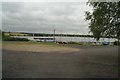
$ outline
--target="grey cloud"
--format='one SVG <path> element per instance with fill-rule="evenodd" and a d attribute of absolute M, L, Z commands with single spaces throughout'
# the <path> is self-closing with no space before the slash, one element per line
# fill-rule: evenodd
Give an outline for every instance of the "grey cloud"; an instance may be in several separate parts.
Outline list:
<path fill-rule="evenodd" d="M 13 13 L 21 11 L 21 9 L 22 9 L 24 5 L 23 6 L 23 2 L 18 2 L 20 3 L 16 2 L 4 2 L 2 3 L 2 7 L 3 13 L 5 11 Z"/>
<path fill-rule="evenodd" d="M 53 33 L 53 29 L 56 29 L 56 33 L 57 32 L 59 33 L 62 29 L 63 33 L 72 33 L 76 31 L 83 34 L 87 34 L 89 30 L 88 31 L 88 26 L 87 22 L 84 21 L 84 11 L 89 10 L 91 10 L 91 8 L 87 6 L 86 5 L 85 3 L 81 2 L 80 3 L 76 2 L 60 2 L 54 3 L 56 2 L 51 3 L 47 2 L 48 3 L 18 3 L 13 2 L 7 3 L 6 2 L 2 4 L 2 11 L 3 15 L 2 16 L 2 20 L 3 30 L 8 31 L 18 31 L 35 32 L 43 33 L 44 32 L 49 33 Z"/>

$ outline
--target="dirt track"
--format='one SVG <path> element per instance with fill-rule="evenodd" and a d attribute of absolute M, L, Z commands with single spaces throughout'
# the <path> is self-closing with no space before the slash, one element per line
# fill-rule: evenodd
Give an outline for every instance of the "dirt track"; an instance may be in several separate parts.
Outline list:
<path fill-rule="evenodd" d="M 49 53 L 54 52 L 52 53 L 56 52 L 60 52 L 63 53 L 65 50 L 68 54 L 68 52 L 80 51 L 80 49 L 75 48 L 67 47 L 56 45 L 48 45 L 34 44 L 19 44 L 21 43 L 17 44 L 16 43 L 14 44 L 9 44 L 11 43 L 3 45 L 3 48 L 7 49 L 5 50 L 19 51 L 23 51 L 36 52 L 49 52 L 47 53 L 51 52 Z"/>
<path fill-rule="evenodd" d="M 62 47 L 54 47 L 54 51 L 49 51 L 53 48 L 51 47 L 46 47 L 47 52 L 43 49 L 43 51 L 34 51 L 36 50 L 30 51 L 29 50 L 25 51 L 26 50 L 21 51 L 12 49 L 13 47 L 12 48 L 8 48 L 9 45 L 5 46 L 3 44 L 3 77 L 8 78 L 97 78 L 95 77 L 104 78 L 114 78 L 118 76 L 118 50 L 117 46 L 111 46 L 97 47 L 93 46 L 89 47 L 82 46 L 74 48 Z M 45 47 L 43 46 L 39 49 L 41 49 Z M 64 50 L 64 51 L 62 50 L 63 48 Z"/>

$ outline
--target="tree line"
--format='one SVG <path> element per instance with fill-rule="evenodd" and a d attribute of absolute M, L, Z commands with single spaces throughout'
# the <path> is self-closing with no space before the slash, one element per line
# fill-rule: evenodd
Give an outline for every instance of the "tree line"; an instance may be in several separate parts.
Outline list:
<path fill-rule="evenodd" d="M 64 37 L 89 37 L 93 38 L 95 36 L 91 35 L 80 35 L 76 34 L 78 35 L 74 34 L 52 34 L 38 33 L 27 33 L 23 32 L 16 35 L 19 36 L 21 36 L 20 34 L 22 34 L 22 36 L 37 36 L 44 37 L 49 37 L 58 36 L 61 37 L 59 36 Z M 2 35 L 5 36 L 5 33 L 9 34 L 9 36 L 17 36 L 13 34 L 11 34 L 15 32 L 2 32 Z M 103 36 L 100 37 L 103 38 L 114 38 L 116 37 Z"/>

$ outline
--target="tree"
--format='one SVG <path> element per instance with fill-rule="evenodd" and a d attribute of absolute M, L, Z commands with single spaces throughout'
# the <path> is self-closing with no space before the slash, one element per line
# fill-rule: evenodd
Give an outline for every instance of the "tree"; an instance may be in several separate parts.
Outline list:
<path fill-rule="evenodd" d="M 85 17 L 86 22 L 88 19 L 90 22 L 89 26 L 90 30 L 93 34 L 94 38 L 96 38 L 98 41 L 100 37 L 103 36 L 110 37 L 114 37 L 118 39 L 119 42 L 120 36 L 120 1 L 118 2 L 92 2 L 88 1 L 87 4 L 88 5 L 93 7 L 93 12 L 86 11 L 85 13 L 86 19 Z"/>

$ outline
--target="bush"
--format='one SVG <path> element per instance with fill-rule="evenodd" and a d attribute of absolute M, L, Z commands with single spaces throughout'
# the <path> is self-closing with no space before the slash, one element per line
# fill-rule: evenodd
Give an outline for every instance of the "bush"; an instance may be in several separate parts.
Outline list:
<path fill-rule="evenodd" d="M 81 42 L 77 43 L 80 45 L 83 45 L 83 43 Z"/>
<path fill-rule="evenodd" d="M 116 41 L 115 40 L 114 45 L 119 45 L 120 43 L 120 42 Z"/>
<path fill-rule="evenodd" d="M 69 42 L 69 44 L 77 44 L 77 42 Z"/>
<path fill-rule="evenodd" d="M 7 36 L 6 36 L 1 39 L 4 41 L 30 41 L 28 39 L 24 38 L 15 38 Z"/>
<path fill-rule="evenodd" d="M 55 43 L 62 44 L 67 44 L 67 42 L 57 42 Z"/>

